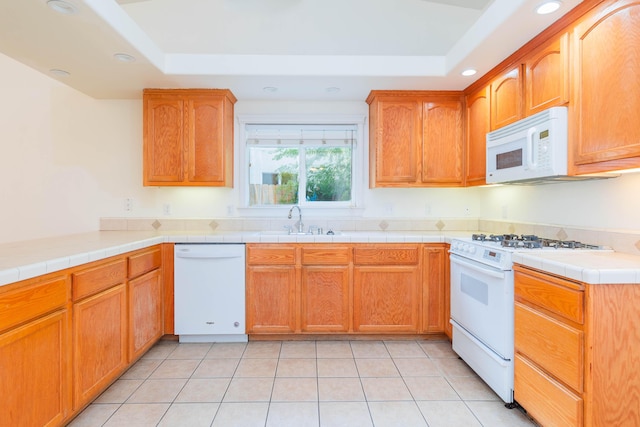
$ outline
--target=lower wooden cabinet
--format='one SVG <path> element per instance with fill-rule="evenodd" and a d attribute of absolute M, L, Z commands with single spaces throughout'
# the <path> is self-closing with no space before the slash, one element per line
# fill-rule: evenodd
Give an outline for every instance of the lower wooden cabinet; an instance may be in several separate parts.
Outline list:
<path fill-rule="evenodd" d="M 159 245 L 0 287 L 0 427 L 23 427 L 61 426 L 66 424 L 128 368 L 130 364 L 159 339 L 163 332 L 163 299 L 162 248 Z"/>
<path fill-rule="evenodd" d="M 161 271 L 157 269 L 129 281 L 129 361 L 133 361 L 137 359 L 149 349 L 163 334 L 162 326 L 163 318 L 163 293 Z"/>
<path fill-rule="evenodd" d="M 0 334 L 0 398 L 2 402 L 0 413 L 0 427 L 35 427 L 60 425 L 70 412 L 70 372 L 68 350 L 69 341 L 68 326 L 69 315 L 67 310 L 61 310 Z"/>
<path fill-rule="evenodd" d="M 515 375 L 514 398 L 536 421 L 545 426 L 640 426 L 640 372 L 637 368 L 640 358 L 640 284 L 589 284 L 567 279 L 516 264 L 515 269 Z"/>
<path fill-rule="evenodd" d="M 428 245 L 423 248 L 423 264 L 422 269 L 423 273 L 422 296 L 422 332 L 431 333 L 445 332 L 451 337 L 449 318 L 450 318 L 449 285 L 450 281 L 449 274 L 449 262 L 447 249 L 448 245 L 440 244 L 442 245 Z"/>
<path fill-rule="evenodd" d="M 300 327 L 302 332 L 347 332 L 351 329 L 352 271 L 352 250 L 350 246 L 344 245 L 321 244 L 302 246 L 300 250 L 301 266 L 300 296 L 301 294 Z"/>
<path fill-rule="evenodd" d="M 247 252 L 247 333 L 252 334 L 313 333 L 444 333 L 448 314 L 445 305 L 447 278 L 446 244 L 435 244 L 248 244 Z M 423 269 L 423 255 L 426 260 Z"/>
<path fill-rule="evenodd" d="M 247 299 L 246 307 L 247 315 L 247 333 L 293 333 L 296 329 L 295 297 L 296 285 L 296 274 L 294 266 L 253 266 L 249 267 L 246 275 Z"/>
<path fill-rule="evenodd" d="M 127 365 L 127 302 L 126 285 L 124 283 L 73 304 L 73 359 L 74 409 L 79 409 L 95 397 L 118 376 L 122 373 Z"/>

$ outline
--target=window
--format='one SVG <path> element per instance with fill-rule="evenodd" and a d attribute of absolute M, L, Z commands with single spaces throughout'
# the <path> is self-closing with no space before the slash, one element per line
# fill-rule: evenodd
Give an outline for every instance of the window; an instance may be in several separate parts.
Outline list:
<path fill-rule="evenodd" d="M 322 123 L 314 124 L 269 123 L 263 124 L 247 122 L 243 124 L 241 118 L 241 141 L 243 141 L 242 172 L 244 176 L 243 189 L 244 206 L 256 208 L 298 204 L 307 207 L 316 207 L 351 208 L 356 207 L 361 184 L 354 179 L 361 167 L 359 159 L 361 155 L 359 140 L 363 123 L 329 124 Z"/>

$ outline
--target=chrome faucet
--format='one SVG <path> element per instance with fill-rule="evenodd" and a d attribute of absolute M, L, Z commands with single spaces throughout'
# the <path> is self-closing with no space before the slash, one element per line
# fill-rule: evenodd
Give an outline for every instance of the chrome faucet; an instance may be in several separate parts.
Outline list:
<path fill-rule="evenodd" d="M 292 212 L 294 208 L 298 209 L 299 216 L 298 227 L 298 233 L 304 233 L 304 225 L 302 221 L 302 215 L 300 207 L 297 205 L 293 205 L 289 211 L 288 215 L 288 219 L 292 219 Z"/>

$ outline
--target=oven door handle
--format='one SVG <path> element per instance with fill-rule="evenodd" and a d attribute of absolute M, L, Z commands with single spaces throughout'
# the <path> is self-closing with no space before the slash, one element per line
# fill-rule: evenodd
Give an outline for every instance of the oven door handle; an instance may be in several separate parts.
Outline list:
<path fill-rule="evenodd" d="M 474 271 L 484 275 L 499 279 L 505 279 L 505 273 L 501 271 L 500 272 L 491 270 L 487 268 L 483 268 L 471 263 L 462 260 L 456 257 L 451 256 L 450 258 L 451 262 L 457 264 Z"/>

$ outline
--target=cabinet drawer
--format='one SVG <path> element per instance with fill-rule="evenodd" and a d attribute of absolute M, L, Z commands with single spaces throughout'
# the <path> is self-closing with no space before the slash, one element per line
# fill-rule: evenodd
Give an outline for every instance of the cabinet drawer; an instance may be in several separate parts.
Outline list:
<path fill-rule="evenodd" d="M 342 246 L 338 247 L 326 245 L 326 246 L 314 248 L 302 247 L 302 265 L 344 265 L 349 263 L 351 258 L 350 255 L 350 248 Z"/>
<path fill-rule="evenodd" d="M 525 300 L 575 322 L 582 324 L 584 321 L 584 292 L 581 286 L 577 283 L 553 277 L 529 270 L 524 270 L 516 266 L 514 267 L 515 275 L 515 289 L 516 299 Z"/>
<path fill-rule="evenodd" d="M 515 372 L 514 399 L 542 426 L 583 426 L 583 401 L 580 397 L 549 377 L 529 361 L 520 355 L 515 356 Z"/>
<path fill-rule="evenodd" d="M 133 255 L 129 257 L 128 270 L 128 277 L 133 278 L 137 277 L 145 273 L 161 267 L 161 250 L 157 247 L 152 250 Z"/>
<path fill-rule="evenodd" d="M 127 273 L 127 264 L 125 259 L 118 259 L 104 264 L 72 274 L 72 292 L 73 300 L 76 301 L 82 298 L 89 296 L 125 281 Z"/>
<path fill-rule="evenodd" d="M 375 246 L 357 247 L 354 250 L 354 264 L 361 265 L 376 265 L 380 264 L 389 265 L 416 265 L 419 261 L 419 247 L 416 245 L 389 246 L 391 245 Z"/>
<path fill-rule="evenodd" d="M 27 281 L 21 286 L 9 291 L 0 293 L 0 312 L 3 314 L 0 317 L 0 331 L 25 322 L 64 306 L 68 298 L 68 283 L 65 276 L 58 276 L 45 281 L 40 280 Z"/>
<path fill-rule="evenodd" d="M 584 343 L 583 332 L 568 326 L 552 318 L 519 303 L 515 303 L 515 347 L 517 352 L 524 354 L 542 368 L 578 392 L 582 392 L 583 351 Z"/>
<path fill-rule="evenodd" d="M 247 246 L 247 262 L 251 265 L 294 265 L 296 257 L 295 254 L 295 247 L 291 246 L 283 246 Z"/>

